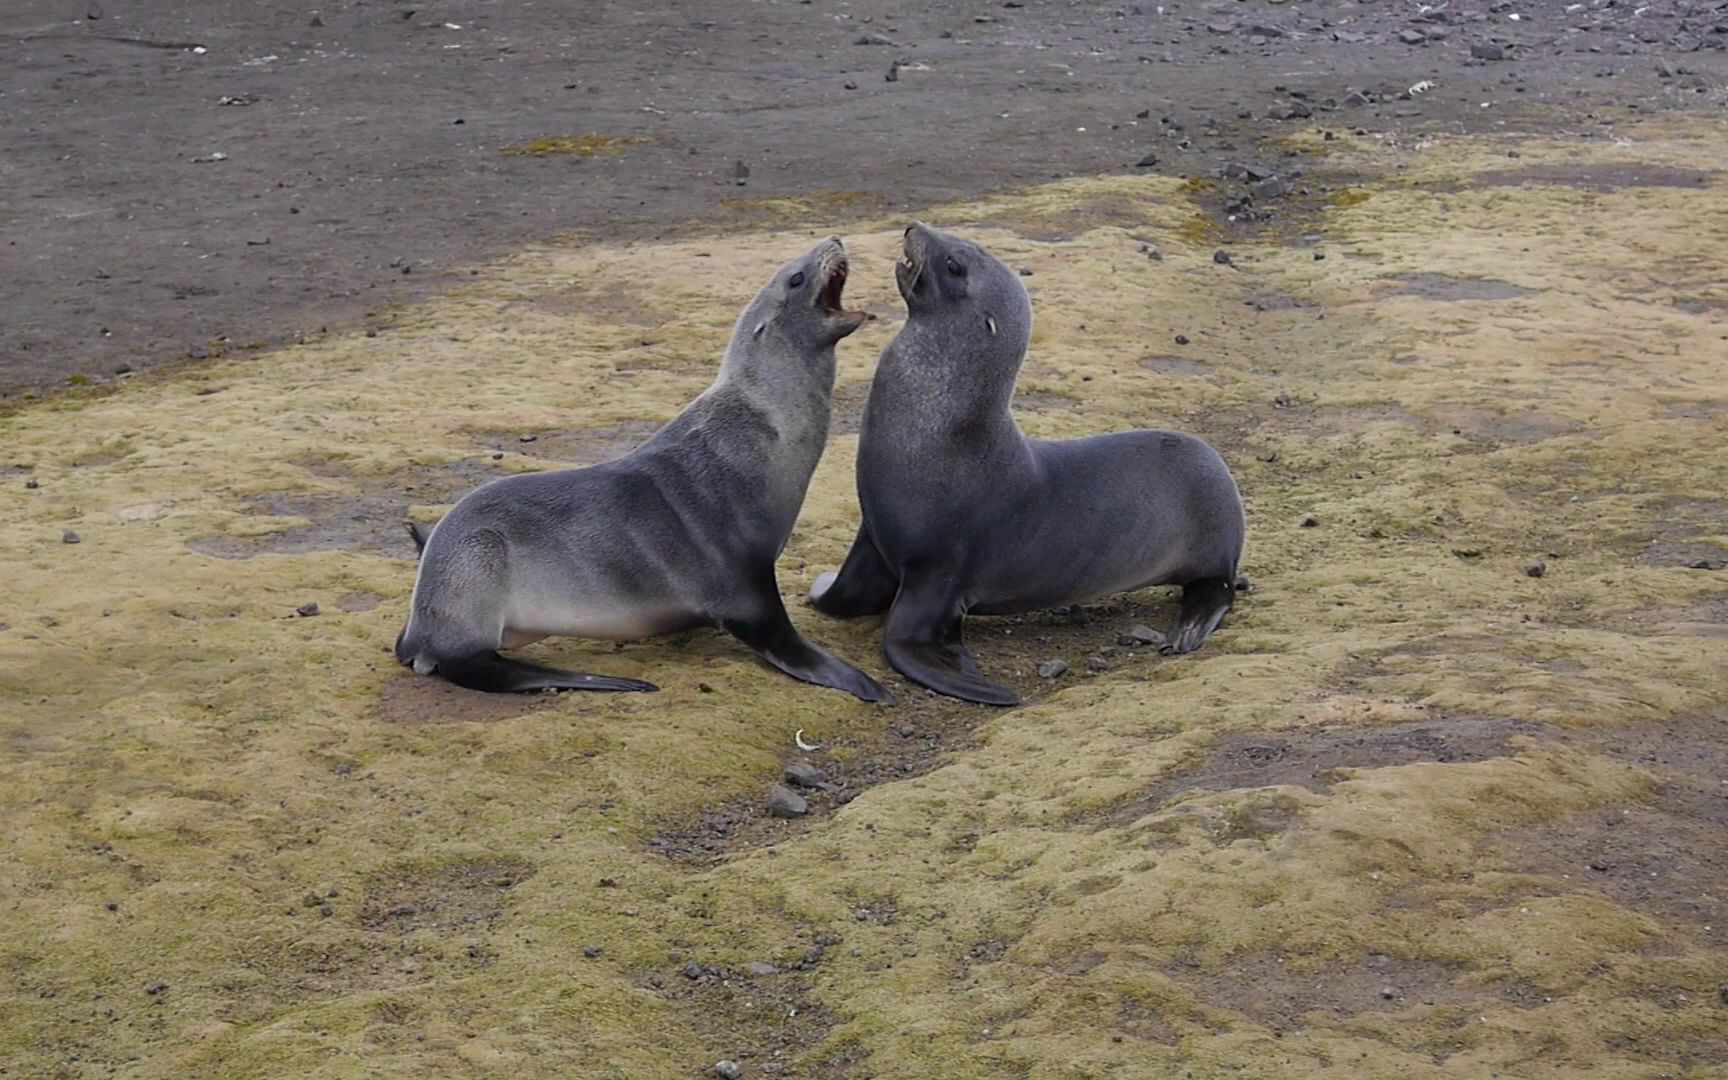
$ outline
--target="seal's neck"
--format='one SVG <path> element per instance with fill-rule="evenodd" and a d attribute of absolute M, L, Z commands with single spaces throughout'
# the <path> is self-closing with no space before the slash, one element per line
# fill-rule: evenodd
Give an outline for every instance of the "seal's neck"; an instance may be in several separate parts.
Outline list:
<path fill-rule="evenodd" d="M 931 438 L 959 432 L 971 437 L 987 431 L 1018 432 L 1009 411 L 1017 377 L 1026 349 L 995 339 L 979 340 L 977 328 L 945 325 L 943 320 L 909 319 L 880 359 L 870 402 L 886 406 L 871 411 L 892 421 L 895 427 Z"/>
<path fill-rule="evenodd" d="M 771 423 L 783 443 L 797 444 L 813 442 L 819 451 L 826 438 L 836 372 L 835 345 L 814 345 L 788 340 L 772 324 L 759 335 L 751 334 L 752 328 L 740 327 L 732 339 L 710 394 L 724 390 L 748 400 Z"/>

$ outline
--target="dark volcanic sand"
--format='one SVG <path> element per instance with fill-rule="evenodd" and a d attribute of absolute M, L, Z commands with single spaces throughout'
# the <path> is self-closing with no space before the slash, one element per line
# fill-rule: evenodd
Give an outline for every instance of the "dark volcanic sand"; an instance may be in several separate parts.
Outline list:
<path fill-rule="evenodd" d="M 1650 4 L 1462 1 L 1429 18 L 1413 5 L 1345 0 L 910 5 L 880 2 L 515 3 L 433 0 L 296 5 L 230 0 L 59 0 L 12 7 L 0 17 L 0 239 L 0 394 L 112 377 L 116 370 L 215 351 L 261 348 L 445 287 L 477 261 L 549 235 L 639 236 L 749 221 L 748 210 L 721 207 L 720 199 L 840 192 L 834 221 L 1067 176 L 1128 171 L 1150 151 L 1161 173 L 1197 174 L 1259 155 L 1259 140 L 1305 127 L 1596 130 L 1629 110 L 1719 105 L 1728 41 L 1728 2 L 1661 0 Z M 503 149 L 540 139 L 594 135 L 648 139 L 596 155 L 509 155 Z M 1347 106 L 1349 88 L 1391 93 L 1427 78 L 1439 86 L 1416 99 Z M 1305 92 L 1312 118 L 1267 118 Z M 1472 44 L 1504 48 L 1503 62 L 1472 59 Z M 751 169 L 745 189 L 733 181 L 736 161 Z M 1416 46 L 1398 39 L 1413 29 L 1429 38 Z"/>

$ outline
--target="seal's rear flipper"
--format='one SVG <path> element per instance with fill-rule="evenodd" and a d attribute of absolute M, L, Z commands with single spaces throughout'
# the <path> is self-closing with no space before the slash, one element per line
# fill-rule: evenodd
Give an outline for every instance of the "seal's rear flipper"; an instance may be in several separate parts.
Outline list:
<path fill-rule="evenodd" d="M 436 661 L 437 672 L 451 682 L 470 689 L 495 693 L 522 693 L 552 690 L 630 691 L 645 692 L 659 690 L 654 684 L 634 679 L 582 674 L 502 656 L 490 649 L 458 657 L 440 658 Z"/>
<path fill-rule="evenodd" d="M 1161 652 L 1168 654 L 1184 654 L 1196 650 L 1210 633 L 1216 629 L 1233 604 L 1235 585 L 1227 579 L 1200 579 L 1185 584 L 1176 628 L 1169 643 L 1162 647 Z"/>
<path fill-rule="evenodd" d="M 903 586 L 890 614 L 885 637 L 885 652 L 892 666 L 915 683 L 951 697 L 981 704 L 1004 706 L 1018 705 L 1021 701 L 1011 689 L 983 677 L 973 657 L 964 647 L 962 636 L 963 615 L 955 603 Z"/>
<path fill-rule="evenodd" d="M 421 527 L 413 522 L 404 522 L 405 526 L 416 546 L 417 557 L 423 555 L 429 534 L 422 531 Z"/>

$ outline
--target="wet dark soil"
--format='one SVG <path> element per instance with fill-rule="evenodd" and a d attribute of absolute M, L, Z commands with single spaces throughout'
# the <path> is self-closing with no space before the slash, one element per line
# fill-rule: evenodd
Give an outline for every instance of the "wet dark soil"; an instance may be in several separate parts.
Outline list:
<path fill-rule="evenodd" d="M 1415 8 L 1360 0 L 1314 0 L 1256 10 L 1218 0 L 1153 4 L 900 5 L 868 0 L 845 4 L 489 4 L 474 0 L 331 0 L 312 10 L 280 1 L 14 4 L 0 19 L 0 151 L 7 197 L 0 201 L 0 395 L 108 381 L 164 361 L 252 351 L 387 317 L 389 309 L 464 280 L 475 263 L 559 233 L 614 240 L 784 222 L 765 199 L 800 198 L 815 229 L 1061 177 L 1114 173 L 1210 177 L 1245 164 L 1278 180 L 1255 195 L 1249 220 L 1286 217 L 1282 200 L 1323 197 L 1324 182 L 1296 174 L 1279 137 L 1318 128 L 1372 132 L 1542 130 L 1605 138 L 1621 120 L 1667 109 L 1715 108 L 1728 77 L 1728 12 L 1709 0 L 1638 5 L 1534 0 L 1513 13 L 1487 0 Z M 1564 164 L 1507 170 L 1504 183 L 1691 186 L 1703 178 L 1661 169 L 1570 169 Z M 592 296 L 579 284 L 558 303 L 651 315 L 635 298 Z"/>

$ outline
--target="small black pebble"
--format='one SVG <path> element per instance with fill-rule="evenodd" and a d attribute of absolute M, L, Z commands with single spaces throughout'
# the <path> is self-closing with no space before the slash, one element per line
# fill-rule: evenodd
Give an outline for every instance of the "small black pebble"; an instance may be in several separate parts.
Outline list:
<path fill-rule="evenodd" d="M 1538 562 L 1526 566 L 1524 572 L 1528 577 L 1537 578 L 1544 576 L 1546 568 L 1545 563 Z"/>
<path fill-rule="evenodd" d="M 1324 253 L 1316 251 L 1313 255 L 1314 261 L 1323 261 L 1326 257 Z"/>
<path fill-rule="evenodd" d="M 1174 340 L 1177 345 L 1185 345 L 1189 344 L 1189 340 L 1187 336 L 1180 334 L 1176 335 Z"/>
<path fill-rule="evenodd" d="M 1230 265 L 1232 262 L 1232 256 L 1226 251 L 1221 249 L 1214 252 L 1213 257 L 1214 263 L 1221 265 Z"/>
<path fill-rule="evenodd" d="M 597 946 L 588 946 L 583 949 L 584 957 L 590 959 L 598 958 L 602 954 L 602 949 Z"/>
<path fill-rule="evenodd" d="M 26 481 L 24 486 L 28 490 L 37 490 L 40 486 L 39 481 L 32 479 Z"/>
<path fill-rule="evenodd" d="M 1304 515 L 1300 523 L 1302 528 L 1310 528 L 1318 526 L 1319 520 L 1314 514 Z"/>
<path fill-rule="evenodd" d="M 77 544 L 81 543 L 81 537 L 77 532 L 70 530 L 63 531 L 62 540 L 64 544 Z"/>
<path fill-rule="evenodd" d="M 109 901 L 105 906 L 108 911 L 112 912 L 117 911 L 119 906 L 117 902 Z"/>
<path fill-rule="evenodd" d="M 1022 268 L 1018 270 L 1019 276 L 1026 277 L 1034 276 L 1034 272 L 1029 269 Z"/>
<path fill-rule="evenodd" d="M 318 602 L 308 602 L 296 608 L 296 614 L 303 617 L 312 617 L 320 614 L 320 608 Z"/>

